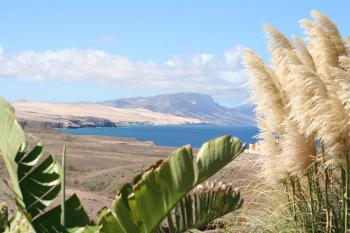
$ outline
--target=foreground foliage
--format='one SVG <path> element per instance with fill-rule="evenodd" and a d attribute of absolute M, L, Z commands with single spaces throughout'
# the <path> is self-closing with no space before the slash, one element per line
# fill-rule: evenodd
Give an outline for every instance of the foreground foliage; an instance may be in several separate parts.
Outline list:
<path fill-rule="evenodd" d="M 209 222 L 240 207 L 242 203 L 239 192 L 234 190 L 231 186 L 220 183 L 211 183 L 204 186 L 199 186 L 192 192 L 194 188 L 214 174 L 240 154 L 244 148 L 239 139 L 228 136 L 224 136 L 205 143 L 200 149 L 196 157 L 194 157 L 191 146 L 185 146 L 172 153 L 167 160 L 158 163 L 134 178 L 133 182 L 125 184 L 117 193 L 111 209 L 104 208 L 100 212 L 96 222 L 89 219 L 77 196 L 73 195 L 66 200 L 64 190 L 64 170 L 52 155 L 44 156 L 43 145 L 39 144 L 29 151 L 23 130 L 15 119 L 14 109 L 5 101 L 0 98 L 0 150 L 10 177 L 11 182 L 9 186 L 13 192 L 18 211 L 10 218 L 1 218 L 1 226 L 5 225 L 5 232 L 133 232 L 183 232 L 193 229 L 205 228 Z M 61 204 L 55 207 L 50 206 L 60 192 L 62 196 Z M 166 217 L 167 223 L 162 225 Z"/>
<path fill-rule="evenodd" d="M 347 232 L 350 226 L 349 219 L 350 189 L 349 191 L 350 121 L 350 59 L 349 40 L 344 42 L 335 24 L 330 19 L 316 11 L 312 11 L 313 20 L 305 19 L 300 21 L 308 37 L 306 45 L 301 39 L 296 37 L 293 44 L 282 33 L 268 25 L 264 26 L 269 41 L 268 45 L 271 55 L 273 68 L 267 65 L 252 50 L 246 50 L 244 58 L 246 65 L 251 76 L 250 83 L 255 91 L 253 99 L 256 104 L 256 109 L 259 128 L 261 129 L 262 175 L 285 195 L 284 203 L 285 210 L 280 214 L 288 213 L 292 218 L 289 224 L 294 232 Z"/>

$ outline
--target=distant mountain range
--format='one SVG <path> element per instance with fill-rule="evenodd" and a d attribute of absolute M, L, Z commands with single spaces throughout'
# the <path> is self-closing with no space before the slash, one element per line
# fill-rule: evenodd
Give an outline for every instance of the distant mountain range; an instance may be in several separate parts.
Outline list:
<path fill-rule="evenodd" d="M 253 105 L 247 104 L 234 108 L 227 108 L 217 103 L 208 95 L 193 93 L 178 93 L 176 94 L 161 95 L 150 97 L 144 97 L 126 98 L 100 102 L 96 103 L 82 102 L 72 103 L 34 102 L 21 100 L 12 103 L 16 110 L 17 119 L 24 125 L 46 126 L 59 128 L 62 127 L 74 128 L 85 127 L 104 127 L 135 124 L 140 125 L 174 125 L 197 124 L 236 125 L 248 125 L 255 124 L 255 115 L 253 111 Z"/>
<path fill-rule="evenodd" d="M 229 108 L 222 106 L 214 101 L 211 96 L 197 93 L 177 93 L 175 94 L 160 95 L 151 97 L 143 97 L 125 98 L 100 102 L 97 104 L 112 106 L 118 108 L 138 108 L 147 109 L 155 112 L 174 115 L 184 117 L 199 119 L 209 124 L 230 125 L 244 125 L 255 124 L 255 116 L 253 104 L 245 104 L 235 108 Z"/>

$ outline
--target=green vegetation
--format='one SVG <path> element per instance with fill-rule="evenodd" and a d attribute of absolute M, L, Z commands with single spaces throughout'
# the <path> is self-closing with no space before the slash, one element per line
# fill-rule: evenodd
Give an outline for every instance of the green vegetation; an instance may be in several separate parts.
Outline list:
<path fill-rule="evenodd" d="M 78 197 L 74 195 L 66 199 L 64 191 L 65 183 L 64 171 L 65 149 L 62 156 L 63 168 L 52 155 L 44 156 L 44 147 L 40 143 L 30 150 L 27 145 L 24 132 L 16 120 L 14 110 L 6 101 L 0 98 L 0 150 L 12 183 L 8 185 L 13 192 L 13 198 L 18 208 L 14 215 L 8 218 L 7 209 L 3 208 L 0 214 L 1 227 L 5 226 L 5 232 L 136 232 L 183 232 L 196 229 L 205 229 L 208 222 L 239 208 L 242 204 L 239 192 L 233 189 L 230 184 L 226 185 L 221 183 L 209 183 L 203 186 L 201 183 L 217 172 L 224 166 L 238 156 L 244 149 L 239 139 L 228 136 L 224 136 L 205 143 L 200 149 L 196 157 L 193 155 L 191 146 L 185 146 L 172 153 L 167 160 L 161 161 L 134 178 L 133 182 L 125 184 L 118 192 L 111 209 L 104 208 L 100 212 L 97 221 L 91 221 L 83 208 Z M 51 205 L 57 198 L 61 192 L 61 204 L 52 208 Z"/>
<path fill-rule="evenodd" d="M 318 12 L 313 11 L 313 20 L 305 19 L 300 22 L 308 37 L 306 45 L 300 38 L 295 38 L 295 43 L 290 42 L 284 35 L 277 30 L 269 26 L 264 26 L 269 42 L 268 46 L 270 51 L 273 68 L 267 65 L 252 50 L 246 50 L 244 60 L 251 78 L 250 83 L 255 91 L 253 99 L 257 106 L 257 118 L 259 127 L 261 131 L 262 173 L 263 177 L 270 182 L 270 188 L 265 188 L 258 190 L 274 194 L 273 198 L 264 198 L 269 208 L 265 207 L 264 213 L 274 217 L 265 218 L 256 211 L 251 211 L 249 216 L 244 215 L 246 229 L 261 229 L 254 232 L 348 232 L 350 228 L 349 217 L 350 192 L 349 188 L 350 108 L 350 76 L 349 41 L 344 42 L 335 24 L 325 16 Z"/>
<path fill-rule="evenodd" d="M 261 155 L 258 168 L 261 176 L 252 179 L 244 191 L 246 203 L 236 214 L 233 221 L 226 226 L 227 232 L 275 232 L 346 233 L 350 231 L 350 76 L 350 40 L 344 42 L 335 24 L 321 13 L 313 11 L 313 20 L 302 20 L 301 24 L 308 36 L 307 43 L 295 36 L 293 43 L 279 31 L 270 26 L 264 26 L 269 42 L 268 46 L 271 53 L 272 68 L 249 49 L 245 50 L 244 60 L 250 77 L 250 83 L 254 91 L 252 98 L 256 104 L 257 120 L 261 132 L 259 136 L 261 142 L 259 148 Z M 126 184 L 118 191 L 111 208 L 103 208 L 94 222 L 89 218 L 76 195 L 65 199 L 65 149 L 64 147 L 61 166 L 52 155 L 44 156 L 43 147 L 40 143 L 30 150 L 27 145 L 24 132 L 16 120 L 13 108 L 5 100 L 0 100 L 0 150 L 11 180 L 9 186 L 13 193 L 13 198 L 18 208 L 14 215 L 9 216 L 7 205 L 0 205 L 0 230 L 7 232 L 104 232 L 141 233 L 196 232 L 210 228 L 210 222 L 226 214 L 242 207 L 241 194 L 230 185 L 219 182 L 204 182 L 240 154 L 244 149 L 239 139 L 228 136 L 217 138 L 204 144 L 195 157 L 190 146 L 184 146 L 175 151 L 164 161 L 160 161 L 134 178 L 132 182 Z M 61 203 L 55 207 L 50 207 L 61 193 Z"/>
<path fill-rule="evenodd" d="M 5 203 L 1 203 L 0 206 L 0 232 L 3 232 L 4 231 L 6 226 L 8 222 L 8 208 Z"/>

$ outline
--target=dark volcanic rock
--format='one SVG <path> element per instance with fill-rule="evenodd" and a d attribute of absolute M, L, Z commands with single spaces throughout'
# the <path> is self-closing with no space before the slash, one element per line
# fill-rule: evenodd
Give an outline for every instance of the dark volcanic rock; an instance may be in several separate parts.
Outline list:
<path fill-rule="evenodd" d="M 79 118 L 67 119 L 64 123 L 58 122 L 51 122 L 35 121 L 19 120 L 19 122 L 22 126 L 27 127 L 40 127 L 61 128 L 72 128 L 93 127 L 113 127 L 117 126 L 111 121 L 106 119 L 90 117 L 83 117 Z"/>

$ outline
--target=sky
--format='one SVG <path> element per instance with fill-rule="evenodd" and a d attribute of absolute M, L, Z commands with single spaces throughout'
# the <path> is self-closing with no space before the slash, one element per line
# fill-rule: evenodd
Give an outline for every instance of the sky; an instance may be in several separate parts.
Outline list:
<path fill-rule="evenodd" d="M 244 86 L 248 78 L 241 60 L 242 50 L 246 47 L 253 49 L 268 63 L 269 55 L 266 49 L 266 42 L 261 26 L 263 22 L 272 25 L 288 36 L 297 35 L 304 37 L 298 21 L 303 18 L 310 18 L 310 10 L 318 10 L 325 14 L 336 23 L 344 38 L 350 34 L 350 26 L 349 1 L 326 0 L 294 1 L 251 0 L 239 1 L 180 0 L 172 1 L 126 1 L 106 0 L 92 1 L 70 0 L 50 1 L 28 0 L 6 1 L 0 0 L 0 95 L 11 101 L 22 99 L 37 101 L 71 102 L 80 101 L 97 101 L 136 96 L 145 96 L 181 92 L 196 92 L 210 95 L 222 105 L 233 107 L 243 103 L 249 97 L 249 90 Z"/>

